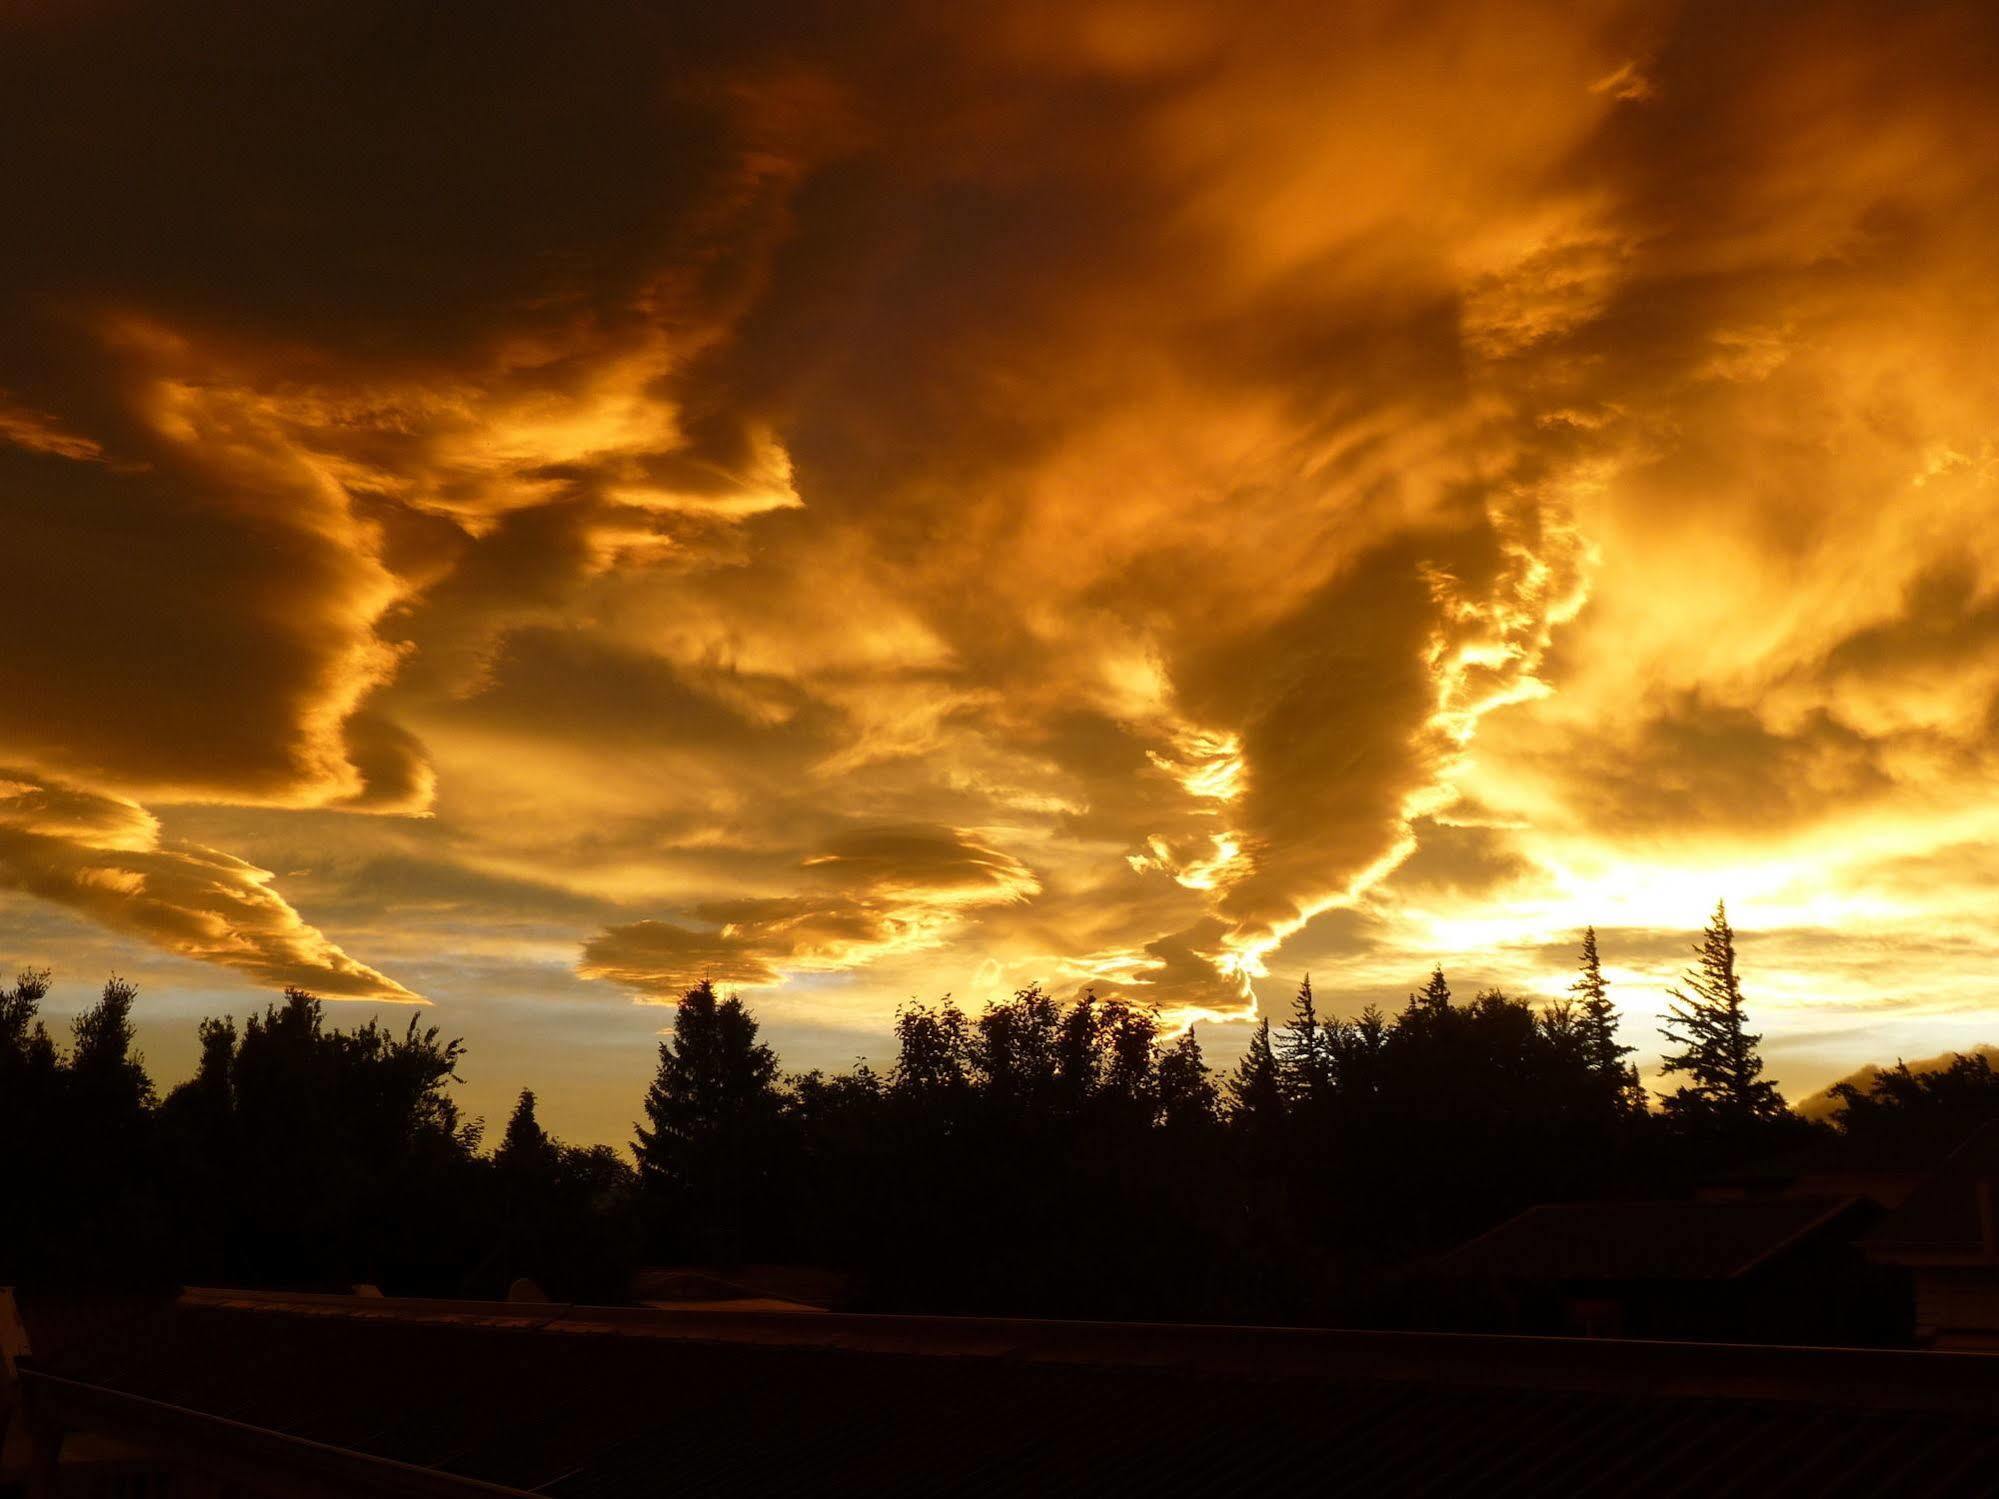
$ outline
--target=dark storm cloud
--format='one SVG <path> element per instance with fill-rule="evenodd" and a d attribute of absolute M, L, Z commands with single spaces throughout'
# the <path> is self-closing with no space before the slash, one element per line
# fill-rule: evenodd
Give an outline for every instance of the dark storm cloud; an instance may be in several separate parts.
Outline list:
<path fill-rule="evenodd" d="M 1984 647 L 1998 567 L 1989 349 L 1999 121 L 1987 83 L 1999 30 L 1982 8 L 1589 4 L 1010 4 L 97 6 L 17 9 L 0 52 L 0 162 L 18 218 L 0 253 L 0 545 L 16 565 L 0 747 L 23 777 L 161 820 L 351 814 L 339 871 L 300 874 L 348 931 L 384 934 L 425 877 L 457 912 L 488 891 L 497 945 L 548 888 L 535 962 L 562 928 L 584 971 L 655 996 L 702 974 L 750 985 L 826 971 L 1129 985 L 1187 1013 L 1240 1013 L 1252 978 L 1320 941 L 1419 962 L 1455 903 L 1514 902 L 1529 945 L 1580 924 L 1587 899 L 1674 899 L 1754 837 L 1830 841 L 1863 816 L 1865 857 L 1919 856 L 1932 804 L 1986 778 L 1999 656 Z M 75 848 L 44 827 L 12 845 L 7 879 L 169 944 L 188 942 L 107 885 L 83 902 Z M 376 898 L 345 878 L 373 857 L 405 872 Z M 244 849 L 287 836 L 252 820 Z"/>

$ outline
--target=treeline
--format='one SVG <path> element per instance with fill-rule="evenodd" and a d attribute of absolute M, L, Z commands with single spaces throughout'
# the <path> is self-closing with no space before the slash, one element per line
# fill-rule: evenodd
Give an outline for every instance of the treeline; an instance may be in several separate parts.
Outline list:
<path fill-rule="evenodd" d="M 1228 1076 L 1211 1073 L 1193 1031 L 1169 1035 L 1151 1012 L 1116 998 L 1062 1001 L 1033 986 L 973 1016 L 949 1001 L 903 1008 L 888 1066 L 786 1076 L 745 1004 L 704 984 L 681 999 L 627 1159 L 607 1147 L 568 1147 L 544 1132 L 526 1091 L 492 1151 L 450 1098 L 463 1050 L 432 1027 L 330 1029 L 318 999 L 297 991 L 243 1023 L 204 1021 L 197 1073 L 160 1100 L 132 1048 L 132 987 L 114 980 L 58 1048 L 38 1015 L 48 976 L 29 972 L 0 997 L 0 1159 L 9 1162 L 10 1214 L 0 1215 L 0 1279 L 331 1285 L 369 1282 L 412 1294 L 495 1295 L 524 1275 L 562 1299 L 619 1300 L 636 1264 L 812 1263 L 850 1272 L 859 1304 L 879 1309 L 1064 1315 L 1395 1322 L 1395 1267 L 1475 1233 L 1531 1202 L 1558 1198 L 1673 1195 L 1720 1169 L 1796 1143 L 1922 1139 L 1940 1149 L 1999 1110 L 1999 1078 L 1979 1056 L 1932 1075 L 1897 1069 L 1845 1094 L 1836 1130 L 1810 1126 L 1782 1105 L 1747 1027 L 1731 929 L 1718 908 L 1666 1024 L 1669 1093 L 1653 1108 L 1619 1039 L 1617 1010 L 1589 932 L 1570 995 L 1541 1008 L 1491 989 L 1459 1001 L 1440 970 L 1394 1014 L 1324 1017 L 1307 980 L 1283 1025 L 1262 1024 Z"/>

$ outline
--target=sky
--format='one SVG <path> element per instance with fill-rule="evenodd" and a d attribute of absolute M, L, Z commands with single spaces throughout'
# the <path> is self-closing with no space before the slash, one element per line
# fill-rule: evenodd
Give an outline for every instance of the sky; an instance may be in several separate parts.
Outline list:
<path fill-rule="evenodd" d="M 496 1121 L 523 1085 L 566 1138 L 625 1140 L 674 995 L 705 976 L 744 995 L 792 1068 L 883 1058 L 896 1005 L 949 993 L 970 1008 L 1031 982 L 1152 1002 L 1225 1064 L 1310 971 L 1323 1008 L 1393 1007 L 1440 962 L 1457 990 L 1559 995 L 1592 922 L 1642 1067 L 1655 1072 L 1664 996 L 1715 900 L 1727 898 L 1769 1071 L 1795 1099 L 1862 1065 L 1999 1041 L 1999 360 L 1999 15 L 1987 4 L 1106 0 L 689 4 L 305 0 L 279 7 L 26 0 L 0 10 L 0 558 L 0 961 L 53 967 L 59 1022 L 115 970 L 140 983 L 140 1040 L 163 1083 L 190 1071 L 198 1016 L 259 1009 L 288 984 L 324 995 L 337 1023 L 418 1018 L 468 1042 L 466 1105 Z"/>

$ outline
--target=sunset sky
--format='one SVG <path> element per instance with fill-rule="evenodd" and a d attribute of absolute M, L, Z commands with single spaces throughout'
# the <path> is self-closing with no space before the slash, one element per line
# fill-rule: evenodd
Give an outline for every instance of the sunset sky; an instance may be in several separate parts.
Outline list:
<path fill-rule="evenodd" d="M 59 1021 L 115 970 L 139 982 L 142 1047 L 165 1084 L 191 1067 L 195 1019 L 310 987 L 348 1024 L 410 1005 L 468 1045 L 466 1105 L 493 1120 L 529 1084 L 550 1127 L 576 1140 L 626 1139 L 671 996 L 706 975 L 745 994 L 790 1067 L 882 1057 L 896 1004 L 949 993 L 971 1006 L 1032 981 L 1154 1000 L 1225 1064 L 1307 970 L 1328 1009 L 1395 1004 L 1440 960 L 1459 992 L 1560 993 L 1591 921 L 1648 1075 L 1664 993 L 1715 898 L 1728 898 L 1770 1072 L 1795 1100 L 1859 1065 L 1999 1039 L 1999 13 L 1988 4 L 1053 0 L 795 4 L 27 3 L 0 6 L 0 558 L 0 961 L 54 967 Z"/>

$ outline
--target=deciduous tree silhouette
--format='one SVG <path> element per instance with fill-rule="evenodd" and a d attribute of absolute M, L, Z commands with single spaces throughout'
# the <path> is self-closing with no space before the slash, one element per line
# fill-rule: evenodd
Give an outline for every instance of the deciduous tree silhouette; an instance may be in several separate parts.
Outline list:
<path fill-rule="evenodd" d="M 143 1058 L 133 1051 L 135 1032 L 130 1018 L 137 987 L 115 976 L 106 983 L 96 1004 L 76 1017 L 73 1023 L 73 1041 L 68 1071 L 71 1089 L 84 1113 L 96 1120 L 117 1119 L 119 1125 L 133 1128 L 154 1102 L 153 1086 L 144 1069 Z"/>
<path fill-rule="evenodd" d="M 1864 1144 L 1917 1153 L 1946 1151 L 1999 1118 L 1999 1071 L 1983 1053 L 1955 1054 L 1946 1065 L 1915 1073 L 1904 1063 L 1881 1069 L 1863 1083 L 1839 1083 L 1830 1090 L 1839 1105 L 1833 1121 L 1845 1137 Z"/>
<path fill-rule="evenodd" d="M 44 968 L 22 970 L 11 988 L 0 992 L 0 1161 L 7 1163 L 9 1210 L 0 1213 L 0 1277 L 29 1278 L 44 1270 L 50 1246 L 50 1230 L 62 1208 L 58 1198 L 70 1143 L 57 1137 L 61 1132 L 60 1069 L 56 1048 L 39 1013 L 50 986 L 50 971 Z"/>
<path fill-rule="evenodd" d="M 21 970 L 12 988 L 0 992 L 0 1068 L 8 1069 L 4 1076 L 13 1083 L 35 1067 L 45 1068 L 52 1075 L 56 1061 L 55 1048 L 39 1015 L 40 1004 L 50 988 L 51 971 L 43 968 Z"/>
<path fill-rule="evenodd" d="M 310 993 L 289 988 L 282 1002 L 248 1018 L 239 1034 L 232 1021 L 209 1021 L 202 1028 L 202 1060 L 195 1077 L 172 1092 L 162 1110 L 169 1156 L 218 1179 L 222 1273 L 233 1280 L 340 1285 L 397 1278 L 435 1290 L 452 1289 L 477 1254 L 476 1121 L 464 1121 L 450 1096 L 464 1047 L 412 1019 L 400 1036 L 371 1020 L 352 1032 L 326 1027 L 323 1004 Z"/>

